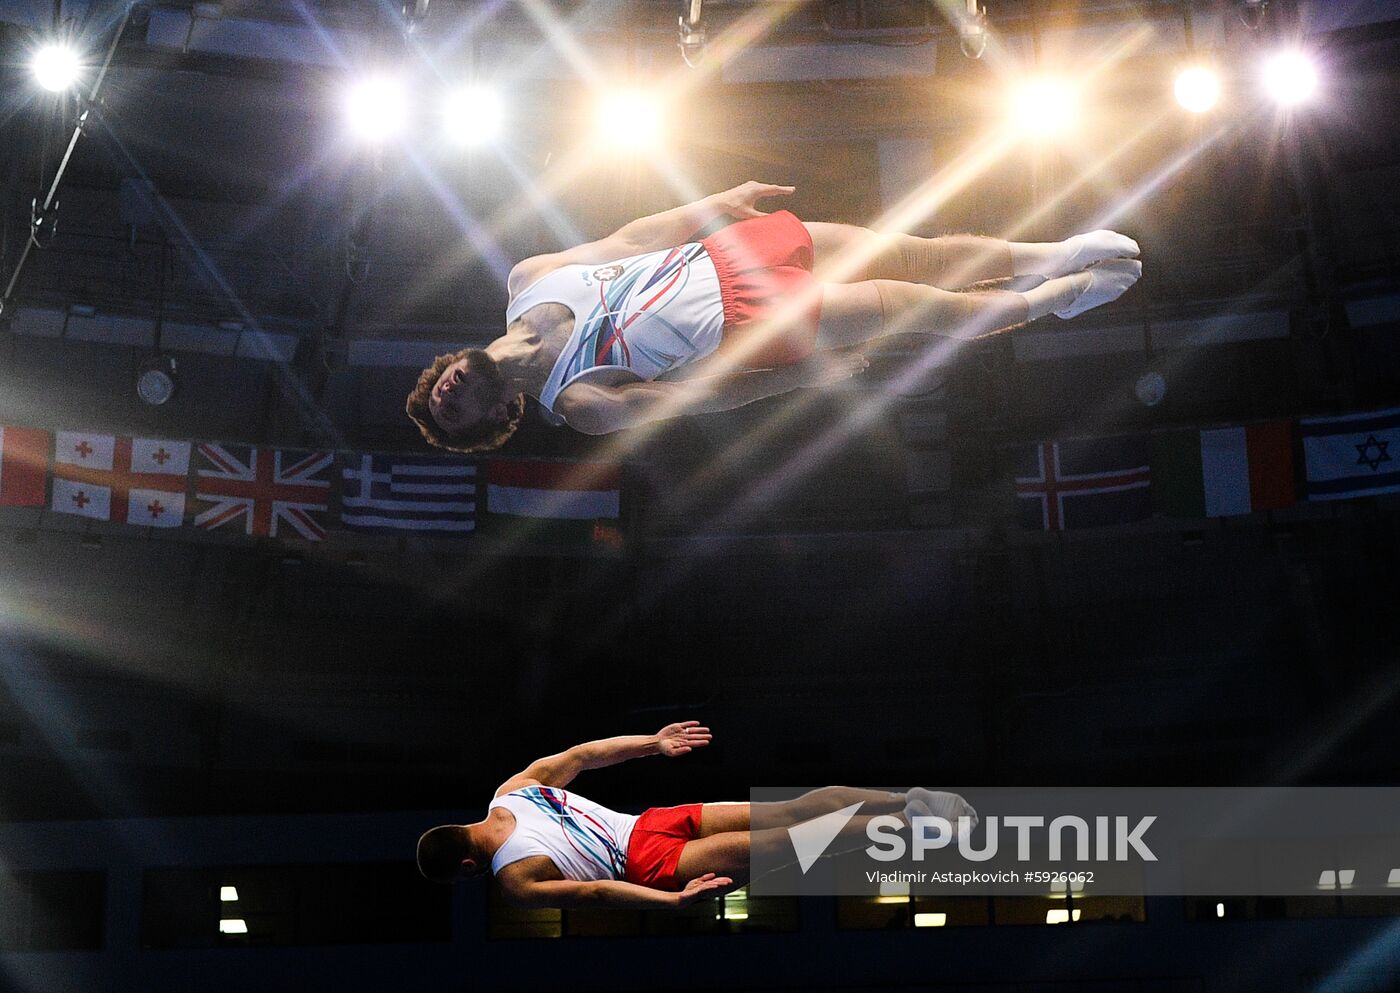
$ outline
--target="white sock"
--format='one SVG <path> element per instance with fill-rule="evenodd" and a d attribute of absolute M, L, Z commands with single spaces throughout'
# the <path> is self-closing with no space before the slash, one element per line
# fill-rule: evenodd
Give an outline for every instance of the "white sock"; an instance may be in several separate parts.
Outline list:
<path fill-rule="evenodd" d="M 980 821 L 976 811 L 960 794 L 944 791 L 934 791 L 917 787 L 906 792 L 905 818 L 910 819 L 915 816 L 934 816 L 943 818 L 951 825 L 955 836 L 961 833 L 959 819 L 964 816 L 969 818 L 967 830 L 972 831 Z"/>
<path fill-rule="evenodd" d="M 1076 235 L 1058 243 L 1010 243 L 1014 276 L 1035 275 L 1051 278 L 1080 271 L 1105 260 L 1120 258 L 1133 258 L 1141 253 L 1136 241 L 1119 233 L 1101 229 Z"/>
<path fill-rule="evenodd" d="M 1087 287 L 1066 307 L 1055 312 L 1056 316 L 1066 320 L 1086 311 L 1118 298 L 1137 282 L 1142 272 L 1141 262 L 1130 259 L 1113 259 L 1094 266 L 1086 270 L 1090 277 Z"/>

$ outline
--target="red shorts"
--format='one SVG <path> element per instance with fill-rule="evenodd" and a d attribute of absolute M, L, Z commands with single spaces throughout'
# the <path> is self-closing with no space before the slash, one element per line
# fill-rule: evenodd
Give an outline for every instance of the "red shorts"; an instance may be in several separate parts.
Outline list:
<path fill-rule="evenodd" d="M 724 339 L 716 354 L 729 354 L 740 366 L 758 368 L 792 364 L 803 360 L 814 350 L 821 307 L 821 288 L 812 273 L 814 258 L 811 236 L 803 224 L 789 211 L 779 211 L 765 216 L 738 221 L 701 240 L 717 271 L 724 311 Z"/>
<path fill-rule="evenodd" d="M 628 882 L 668 891 L 679 891 L 687 881 L 677 879 L 676 872 L 684 844 L 699 836 L 702 804 L 695 803 L 673 807 L 651 808 L 642 813 L 635 824 L 629 841 L 624 879 Z"/>

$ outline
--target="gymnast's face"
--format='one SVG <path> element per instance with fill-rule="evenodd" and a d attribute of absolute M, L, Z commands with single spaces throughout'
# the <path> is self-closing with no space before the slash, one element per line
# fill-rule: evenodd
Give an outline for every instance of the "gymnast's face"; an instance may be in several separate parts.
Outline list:
<path fill-rule="evenodd" d="M 437 424 L 449 434 L 459 433 L 475 426 L 485 419 L 505 424 L 509 397 L 505 396 L 504 380 L 495 363 L 485 352 L 473 349 L 444 370 L 431 390 L 428 402 L 429 412 Z"/>

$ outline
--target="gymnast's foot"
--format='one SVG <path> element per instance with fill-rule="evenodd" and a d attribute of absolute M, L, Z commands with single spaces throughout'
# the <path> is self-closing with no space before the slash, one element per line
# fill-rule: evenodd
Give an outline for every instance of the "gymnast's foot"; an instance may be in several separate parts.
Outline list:
<path fill-rule="evenodd" d="M 1081 271 L 1107 260 L 1136 258 L 1141 252 L 1136 240 L 1113 231 L 1102 229 L 1075 235 L 1063 241 L 1054 243 L 1012 243 L 1014 275 L 1019 276 L 1037 276 L 1048 279 Z"/>
<path fill-rule="evenodd" d="M 918 816 L 934 816 L 944 818 L 951 826 L 955 837 L 962 833 L 960 818 L 965 817 L 969 818 L 966 831 L 975 829 L 980 819 L 975 809 L 959 794 L 945 791 L 934 791 L 917 787 L 905 793 L 906 801 L 904 812 L 905 819 L 912 822 L 912 818 Z"/>
<path fill-rule="evenodd" d="M 1083 275 L 1088 277 L 1085 286 L 1067 307 L 1055 311 L 1056 316 L 1066 320 L 1086 311 L 1118 298 L 1140 279 L 1142 272 L 1142 262 L 1132 259 L 1112 259 L 1090 267 Z"/>

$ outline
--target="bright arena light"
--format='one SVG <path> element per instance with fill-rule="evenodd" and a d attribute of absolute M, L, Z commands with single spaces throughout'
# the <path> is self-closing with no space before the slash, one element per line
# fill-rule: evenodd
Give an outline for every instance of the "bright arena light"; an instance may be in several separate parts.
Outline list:
<path fill-rule="evenodd" d="M 1286 105 L 1294 105 L 1302 103 L 1312 97 L 1318 87 L 1318 74 L 1315 64 L 1307 55 L 1298 51 L 1287 51 L 1276 54 L 1264 66 L 1264 82 L 1267 89 L 1277 102 Z"/>
<path fill-rule="evenodd" d="M 345 106 L 348 126 L 354 135 L 365 141 L 378 142 L 391 138 L 403 130 L 407 122 L 409 104 L 406 87 L 400 80 L 390 76 L 375 75 L 354 84 L 347 93 Z"/>
<path fill-rule="evenodd" d="M 43 88 L 52 92 L 59 92 L 67 89 L 77 82 L 82 70 L 81 62 L 76 52 L 62 44 L 50 44 L 38 49 L 31 62 L 31 68 L 38 84 Z"/>
<path fill-rule="evenodd" d="M 660 142 L 664 130 L 661 104 L 653 95 L 637 89 L 623 89 L 604 93 L 597 103 L 596 116 L 599 142 L 606 148 L 633 151 L 654 147 Z"/>
<path fill-rule="evenodd" d="M 1035 138 L 1048 138 L 1063 134 L 1073 126 L 1078 117 L 1078 93 L 1064 80 L 1046 77 L 1023 81 L 1013 89 L 1010 102 L 1011 123 L 1019 133 Z"/>
<path fill-rule="evenodd" d="M 1176 99 L 1182 108 L 1193 113 L 1204 113 L 1214 108 L 1220 98 L 1221 86 L 1219 76 L 1211 69 L 1199 66 L 1184 69 L 1178 73 L 1174 86 Z"/>
<path fill-rule="evenodd" d="M 500 134 L 504 120 L 504 107 L 497 93 L 486 88 L 474 86 L 463 86 L 451 92 L 445 101 L 443 123 L 445 134 L 457 144 L 472 146 L 484 144 L 493 140 Z"/>

